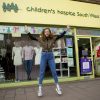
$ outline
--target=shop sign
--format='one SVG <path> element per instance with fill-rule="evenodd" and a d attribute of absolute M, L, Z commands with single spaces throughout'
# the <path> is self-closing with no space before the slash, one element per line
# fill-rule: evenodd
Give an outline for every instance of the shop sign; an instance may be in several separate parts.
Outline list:
<path fill-rule="evenodd" d="M 0 0 L 0 22 L 3 23 L 23 23 L 34 24 L 38 24 L 61 25 L 67 25 L 76 26 L 87 27 L 100 28 L 100 7 L 99 5 L 86 3 L 79 2 L 67 0 L 24 0 L 26 1 L 20 0 Z"/>
<path fill-rule="evenodd" d="M 17 13 L 19 9 L 17 4 L 11 3 L 12 4 L 4 2 L 3 3 L 2 7 L 4 12 L 8 11 L 11 12 L 12 10 L 16 13 Z"/>

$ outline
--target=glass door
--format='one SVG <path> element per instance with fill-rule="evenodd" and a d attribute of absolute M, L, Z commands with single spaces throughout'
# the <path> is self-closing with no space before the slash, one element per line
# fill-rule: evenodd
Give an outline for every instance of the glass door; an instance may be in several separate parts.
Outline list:
<path fill-rule="evenodd" d="M 92 51 L 92 45 L 91 38 L 89 37 L 79 37 L 77 38 L 78 46 L 78 55 L 79 63 L 79 67 L 80 71 L 79 69 L 80 73 L 80 76 L 86 76 L 94 74 L 93 73 L 93 64 L 92 60 L 93 62 Z"/>

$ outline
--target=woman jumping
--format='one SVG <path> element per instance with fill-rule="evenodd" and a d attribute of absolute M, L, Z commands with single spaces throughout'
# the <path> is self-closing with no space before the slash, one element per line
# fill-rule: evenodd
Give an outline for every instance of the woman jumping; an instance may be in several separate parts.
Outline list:
<path fill-rule="evenodd" d="M 38 96 L 42 96 L 43 95 L 42 90 L 42 80 L 43 82 L 46 66 L 47 62 L 48 63 L 52 73 L 52 75 L 54 79 L 56 86 L 56 90 L 59 95 L 63 94 L 62 93 L 61 89 L 58 83 L 58 79 L 56 71 L 54 56 L 52 51 L 52 47 L 53 48 L 56 41 L 64 36 L 64 33 L 65 35 L 68 30 L 69 32 L 69 26 L 67 26 L 66 31 L 65 30 L 62 34 L 61 32 L 61 35 L 55 36 L 53 35 L 50 29 L 51 28 L 47 28 L 43 29 L 42 33 L 41 33 L 40 37 L 37 38 L 35 37 L 28 31 L 28 27 L 26 25 L 25 27 L 25 31 L 28 35 L 30 38 L 31 39 L 39 42 L 42 48 L 42 52 L 40 64 L 39 79 L 39 85 Z"/>

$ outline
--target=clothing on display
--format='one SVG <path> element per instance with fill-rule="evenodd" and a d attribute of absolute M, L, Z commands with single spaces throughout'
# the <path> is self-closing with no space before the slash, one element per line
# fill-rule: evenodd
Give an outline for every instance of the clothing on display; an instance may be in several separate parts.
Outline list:
<path fill-rule="evenodd" d="M 6 53 L 6 49 L 4 48 L 2 48 L 1 51 L 1 56 L 4 57 L 5 57 Z"/>
<path fill-rule="evenodd" d="M 42 48 L 40 47 L 35 47 L 34 49 L 36 54 L 35 59 L 35 65 L 39 65 L 40 63 L 41 58 Z"/>
<path fill-rule="evenodd" d="M 61 39 L 57 41 L 58 48 L 61 48 Z"/>
<path fill-rule="evenodd" d="M 63 38 L 59 39 L 61 40 L 61 48 L 64 48 L 65 46 L 65 42 Z"/>
<path fill-rule="evenodd" d="M 25 45 L 27 46 L 23 47 L 23 53 L 24 65 L 27 75 L 27 80 L 31 80 L 31 73 L 33 64 L 33 60 L 35 52 L 33 47 L 31 46 Z"/>
<path fill-rule="evenodd" d="M 57 42 L 58 48 L 64 48 L 65 47 L 65 43 L 63 37 L 61 40 L 60 38 Z"/>
<path fill-rule="evenodd" d="M 22 47 L 13 47 L 12 51 L 12 55 L 14 62 L 14 64 L 15 66 L 22 65 Z"/>
<path fill-rule="evenodd" d="M 25 45 L 27 46 L 23 47 L 23 56 L 24 60 L 32 60 L 33 58 L 34 52 L 34 48 L 31 46 L 29 46 Z"/>

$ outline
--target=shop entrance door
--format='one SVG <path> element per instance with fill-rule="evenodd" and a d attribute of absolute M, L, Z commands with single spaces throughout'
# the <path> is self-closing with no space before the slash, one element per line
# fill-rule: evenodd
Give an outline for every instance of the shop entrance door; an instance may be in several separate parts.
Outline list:
<path fill-rule="evenodd" d="M 79 37 L 77 38 L 78 46 L 78 55 L 79 63 L 79 67 L 80 71 L 79 69 L 80 73 L 79 71 L 80 75 L 80 76 L 84 76 L 93 75 L 93 61 L 92 50 L 92 46 L 91 37 Z"/>

